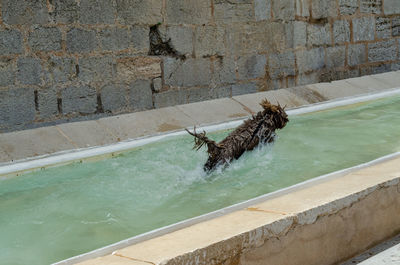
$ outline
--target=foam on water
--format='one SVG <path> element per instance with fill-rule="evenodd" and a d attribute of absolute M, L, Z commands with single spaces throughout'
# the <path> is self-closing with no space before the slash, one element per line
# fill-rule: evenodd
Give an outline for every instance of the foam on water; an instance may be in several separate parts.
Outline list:
<path fill-rule="evenodd" d="M 47 264 L 98 248 L 141 233 L 215 210 L 331 172 L 359 164 L 400 150 L 400 97 L 365 104 L 292 117 L 287 127 L 280 131 L 274 144 L 258 147 L 255 151 L 245 153 L 238 161 L 234 161 L 225 169 L 219 168 L 208 176 L 202 170 L 207 155 L 204 149 L 198 152 L 192 150 L 193 140 L 192 136 L 175 137 L 140 147 L 111 159 L 51 168 L 17 177 L 0 180 L 0 264 Z M 210 134 L 210 138 L 219 141 L 227 135 L 229 130 Z"/>

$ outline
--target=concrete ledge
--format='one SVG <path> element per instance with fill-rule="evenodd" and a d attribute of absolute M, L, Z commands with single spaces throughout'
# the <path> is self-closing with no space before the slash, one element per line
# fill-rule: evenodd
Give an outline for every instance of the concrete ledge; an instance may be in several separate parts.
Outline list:
<path fill-rule="evenodd" d="M 275 265 L 286 264 L 296 265 L 311 264 L 334 264 L 343 261 L 400 232 L 400 156 L 391 160 L 309 187 L 287 194 L 227 215 L 204 222 L 140 243 L 116 251 L 111 255 L 79 263 L 79 265 L 134 264 L 132 261 L 150 264 L 199 264 L 242 265 L 271 264 Z"/>
<path fill-rule="evenodd" d="M 205 125 L 220 122 L 224 122 L 248 116 L 260 110 L 258 103 L 265 97 L 274 103 L 278 103 L 290 109 L 306 105 L 344 97 L 388 90 L 399 86 L 400 71 L 376 75 L 305 86 L 257 93 L 201 102 L 134 113 L 104 118 L 94 121 L 87 121 L 63 124 L 54 126 L 16 132 L 0 134 L 0 163 L 9 163 L 13 161 L 56 153 L 73 149 L 107 145 L 148 135 L 153 135 L 170 131 L 179 130 L 196 125 Z"/>

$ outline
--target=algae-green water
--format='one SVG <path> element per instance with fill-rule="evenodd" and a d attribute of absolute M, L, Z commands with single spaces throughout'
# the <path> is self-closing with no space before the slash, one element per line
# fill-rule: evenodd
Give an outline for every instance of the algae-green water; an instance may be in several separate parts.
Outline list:
<path fill-rule="evenodd" d="M 50 168 L 16 177 L 0 179 L 0 264 L 15 265 L 39 265 L 48 264 L 110 244 L 148 231 L 215 210 L 313 178 L 331 172 L 363 163 L 400 150 L 400 98 L 398 97 L 333 110 L 291 117 L 287 127 L 278 132 L 276 142 L 247 153 L 224 170 L 218 170 L 208 176 L 203 173 L 202 166 L 207 157 L 205 149 L 198 152 L 192 150 L 193 140 L 192 136 L 180 136 L 144 146 L 110 159 L 93 162 L 75 163 L 70 165 Z M 220 141 L 229 131 L 209 133 L 210 138 Z"/>

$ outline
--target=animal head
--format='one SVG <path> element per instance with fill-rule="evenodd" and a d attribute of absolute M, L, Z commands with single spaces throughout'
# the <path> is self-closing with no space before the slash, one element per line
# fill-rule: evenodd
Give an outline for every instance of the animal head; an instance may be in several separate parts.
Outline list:
<path fill-rule="evenodd" d="M 289 121 L 287 113 L 285 111 L 285 107 L 281 107 L 279 103 L 276 105 L 271 104 L 267 99 L 264 99 L 260 104 L 263 108 L 264 109 L 264 113 L 269 115 L 272 116 L 272 120 L 273 120 L 277 129 L 282 129 L 287 123 Z"/>

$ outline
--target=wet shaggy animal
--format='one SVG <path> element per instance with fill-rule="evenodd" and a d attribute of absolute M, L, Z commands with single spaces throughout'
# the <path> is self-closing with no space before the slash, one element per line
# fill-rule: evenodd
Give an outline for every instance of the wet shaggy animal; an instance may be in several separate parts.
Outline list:
<path fill-rule="evenodd" d="M 268 100 L 264 99 L 260 104 L 264 109 L 245 121 L 225 138 L 221 142 L 217 143 L 206 136 L 206 132 L 198 133 L 196 132 L 195 127 L 193 133 L 186 129 L 189 134 L 195 137 L 194 149 L 199 150 L 202 146 L 207 145 L 208 159 L 203 168 L 208 173 L 212 171 L 219 165 L 225 165 L 235 159 L 237 159 L 246 151 L 252 150 L 261 143 L 268 143 L 274 140 L 276 129 L 282 129 L 289 122 L 288 117 L 284 109 L 279 105 L 273 105 Z"/>

